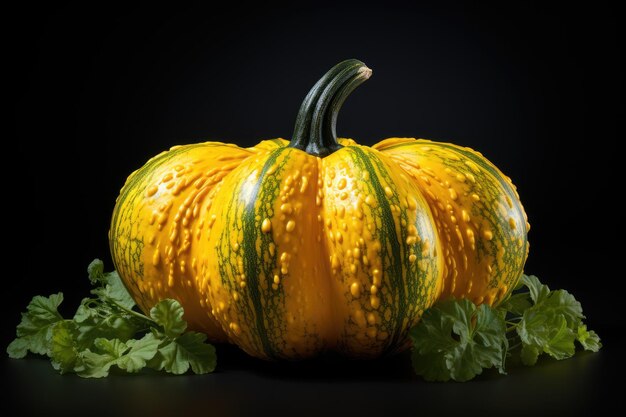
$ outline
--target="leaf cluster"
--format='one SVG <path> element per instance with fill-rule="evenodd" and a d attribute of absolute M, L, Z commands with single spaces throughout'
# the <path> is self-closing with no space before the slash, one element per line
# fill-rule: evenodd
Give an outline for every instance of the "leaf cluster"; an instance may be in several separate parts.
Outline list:
<path fill-rule="evenodd" d="M 506 361 L 518 357 L 523 364 L 530 366 L 536 363 L 540 355 L 545 354 L 558 360 L 567 359 L 575 354 L 575 341 L 584 349 L 595 352 L 602 346 L 598 335 L 584 324 L 581 304 L 571 294 L 564 290 L 552 291 L 536 277 L 523 275 L 518 288 L 496 308 L 484 304 L 477 306 L 467 299 L 451 299 L 440 302 L 425 312 L 420 322 L 410 330 L 409 334 L 413 344 L 412 361 L 415 372 L 430 381 L 467 381 L 482 373 L 483 369 L 495 367 L 500 373 L 505 373 Z"/>
<path fill-rule="evenodd" d="M 151 309 L 148 316 L 137 311 L 135 303 L 116 272 L 104 273 L 103 262 L 97 259 L 88 266 L 88 276 L 94 288 L 90 291 L 92 296 L 84 299 L 71 319 L 64 319 L 57 309 L 63 301 L 63 293 L 54 294 L 48 297 L 35 296 L 28 305 L 17 328 L 17 337 L 6 349 L 11 358 L 23 358 L 30 352 L 49 357 L 54 368 L 61 373 L 75 373 L 83 377 L 101 378 L 107 376 L 113 368 L 132 374 L 146 368 L 176 374 L 183 374 L 190 369 L 197 374 L 212 372 L 216 365 L 215 349 L 212 345 L 205 343 L 206 335 L 192 331 L 186 331 L 187 325 L 184 319 L 184 310 L 178 301 L 171 299 L 162 300 Z"/>

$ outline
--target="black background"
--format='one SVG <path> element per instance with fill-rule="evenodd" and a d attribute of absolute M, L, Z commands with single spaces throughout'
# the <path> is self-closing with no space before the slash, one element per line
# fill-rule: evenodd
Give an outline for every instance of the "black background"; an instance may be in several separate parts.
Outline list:
<path fill-rule="evenodd" d="M 152 415 L 180 403 L 214 412 L 220 415 L 262 409 L 275 402 L 283 412 L 313 413 L 317 406 L 379 414 L 383 403 L 407 411 L 501 410 L 519 403 L 515 411 L 584 411 L 605 393 L 600 382 L 616 369 L 624 317 L 619 292 L 624 275 L 614 269 L 621 258 L 624 215 L 617 198 L 622 193 L 619 157 L 614 145 L 618 139 L 617 121 L 623 122 L 623 69 L 618 42 L 617 10 L 605 4 L 541 6 L 522 2 L 417 2 L 409 4 L 391 1 L 383 3 L 324 3 L 290 5 L 236 3 L 226 8 L 198 3 L 164 7 L 148 3 L 130 6 L 82 5 L 29 6 L 4 14 L 9 26 L 3 67 L 11 73 L 4 80 L 10 109 L 4 156 L 14 164 L 5 166 L 5 242 L 11 247 L 5 254 L 4 346 L 11 341 L 20 313 L 33 295 L 63 291 L 68 315 L 89 289 L 85 266 L 97 256 L 111 269 L 107 232 L 115 199 L 127 175 L 155 154 L 174 145 L 214 139 L 249 146 L 265 138 L 290 137 L 299 104 L 314 82 L 336 62 L 358 57 L 373 69 L 373 77 L 348 99 L 339 118 L 338 134 L 370 145 L 389 136 L 413 136 L 457 143 L 479 150 L 515 181 L 529 217 L 531 249 L 526 269 L 554 288 L 567 288 L 582 302 L 590 326 L 600 333 L 606 346 L 598 355 L 582 355 L 565 362 L 544 361 L 537 369 L 513 369 L 507 379 L 490 373 L 469 384 L 427 384 L 410 375 L 407 355 L 369 363 L 323 359 L 303 364 L 266 364 L 243 356 L 234 349 L 220 348 L 219 373 L 203 378 L 114 378 L 104 383 L 56 376 L 43 360 L 4 361 L 14 388 L 13 404 L 24 412 L 45 409 L 72 414 L 82 405 L 105 401 L 112 411 L 143 409 L 147 397 L 170 392 L 172 401 L 153 401 Z M 32 386 L 38 384 L 50 393 L 42 401 Z M 203 389 L 212 392 L 213 401 L 202 402 Z M 532 392 L 546 395 L 531 399 Z"/>

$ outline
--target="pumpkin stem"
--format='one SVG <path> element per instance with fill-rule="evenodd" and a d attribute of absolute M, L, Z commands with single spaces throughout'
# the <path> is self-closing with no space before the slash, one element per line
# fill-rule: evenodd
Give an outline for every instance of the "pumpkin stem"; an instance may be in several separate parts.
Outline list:
<path fill-rule="evenodd" d="M 337 115 L 343 103 L 353 90 L 371 76 L 372 71 L 362 62 L 355 59 L 350 59 L 337 64 L 326 73 L 314 86 L 307 95 L 301 106 L 297 117 L 293 136 L 289 146 L 302 150 L 314 156 L 323 157 L 327 156 L 343 147 L 337 142 L 336 127 Z"/>

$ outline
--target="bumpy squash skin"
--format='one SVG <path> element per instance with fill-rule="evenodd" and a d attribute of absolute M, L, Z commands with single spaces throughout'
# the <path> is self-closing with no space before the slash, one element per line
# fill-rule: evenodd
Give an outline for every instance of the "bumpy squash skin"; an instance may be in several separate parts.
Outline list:
<path fill-rule="evenodd" d="M 174 298 L 180 301 L 185 310 L 185 317 L 191 328 L 207 332 L 214 341 L 226 341 L 225 335 L 208 310 L 205 298 L 199 296 L 196 257 L 192 249 L 200 225 L 211 220 L 200 213 L 202 205 L 210 204 L 210 194 L 228 173 L 252 152 L 235 146 L 214 142 L 175 147 L 154 157 L 141 168 L 130 175 L 121 191 L 113 214 L 109 236 L 111 252 L 115 266 L 137 304 L 145 313 L 162 298 Z"/>
<path fill-rule="evenodd" d="M 514 186 L 499 170 L 476 151 L 450 144 L 405 138 L 389 138 L 369 148 L 348 139 L 336 139 L 336 114 L 346 96 L 372 73 L 360 61 L 349 60 L 335 66 L 313 88 L 301 106 L 292 142 L 281 139 L 263 141 L 251 149 L 215 142 L 176 147 L 157 156 L 129 177 L 116 202 L 109 237 L 113 261 L 127 288 L 145 313 L 162 298 L 176 298 L 183 305 L 190 328 L 206 332 L 210 340 L 233 342 L 253 356 L 268 359 L 302 359 L 330 349 L 350 357 L 369 358 L 408 347 L 407 331 L 418 322 L 423 312 L 440 299 L 455 297 L 493 305 L 501 301 L 519 281 L 528 252 L 527 233 L 530 227 Z"/>
<path fill-rule="evenodd" d="M 396 168 L 395 163 L 381 153 L 350 140 L 339 140 L 345 147 L 322 160 L 323 171 L 322 216 L 324 224 L 323 234 L 328 251 L 333 291 L 331 299 L 337 307 L 335 320 L 341 326 L 336 349 L 350 357 L 370 357 L 402 347 L 409 329 L 416 324 L 423 311 L 434 303 L 440 292 L 439 278 L 442 268 L 439 241 L 426 200 L 409 177 Z"/>
<path fill-rule="evenodd" d="M 529 250 L 527 235 L 530 226 L 516 190 L 510 179 L 479 153 L 453 144 L 403 138 L 390 138 L 373 146 L 390 157 L 408 174 L 423 192 L 433 213 L 436 226 L 443 243 L 445 266 L 442 283 L 443 287 L 441 297 L 467 298 L 477 304 L 486 303 L 492 306 L 502 300 L 517 283 L 521 275 Z"/>
<path fill-rule="evenodd" d="M 244 149 L 216 142 L 179 147 L 157 156 L 130 176 L 119 197 L 111 227 L 111 247 L 115 265 L 140 307 L 146 311 L 162 298 L 176 298 L 182 303 L 191 327 L 206 332 L 212 341 L 232 341 L 251 355 L 266 358 L 304 359 L 330 348 L 351 357 L 373 357 L 405 346 L 407 332 L 437 299 L 453 296 L 469 298 L 476 303 L 496 304 L 518 283 L 528 251 L 526 216 L 511 181 L 477 152 L 450 144 L 394 137 L 368 148 L 346 139 L 339 141 L 345 147 L 323 159 L 286 146 L 286 140 L 263 141 L 254 148 Z"/>
<path fill-rule="evenodd" d="M 407 332 L 438 296 L 442 264 L 436 252 L 441 249 L 426 201 L 408 176 L 394 174 L 394 163 L 378 152 L 345 140 L 347 146 L 323 159 L 292 148 L 278 147 L 267 154 L 246 160 L 225 179 L 209 214 L 223 220 L 207 228 L 208 242 L 201 238 L 199 242 L 200 268 L 207 282 L 207 295 L 214 313 L 230 340 L 252 355 L 268 358 L 303 358 L 312 356 L 326 349 L 334 349 L 352 357 L 374 357 L 405 342 Z"/>
<path fill-rule="evenodd" d="M 316 158 L 301 151 L 285 147 L 286 143 L 270 150 L 264 155 L 247 160 L 225 180 L 222 190 L 215 198 L 215 214 L 219 219 L 208 233 L 208 240 L 201 253 L 201 264 L 208 280 L 208 295 L 216 317 L 231 340 L 250 354 L 267 358 L 300 358 L 313 355 L 327 345 L 332 337 L 329 333 L 333 320 L 330 309 L 333 303 L 327 298 L 329 283 L 322 247 L 317 239 L 322 230 L 315 213 L 315 184 L 319 167 Z"/>

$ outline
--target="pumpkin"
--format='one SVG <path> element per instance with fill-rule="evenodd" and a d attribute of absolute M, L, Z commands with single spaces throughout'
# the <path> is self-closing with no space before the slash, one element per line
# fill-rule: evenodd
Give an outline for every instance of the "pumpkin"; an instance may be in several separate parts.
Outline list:
<path fill-rule="evenodd" d="M 452 144 L 406 138 L 390 138 L 369 147 L 336 136 L 337 113 L 347 96 L 372 73 L 361 61 L 347 60 L 333 67 L 309 92 L 300 109 L 291 141 L 281 139 L 264 140 L 250 149 L 213 141 L 176 147 L 157 155 L 130 176 L 121 191 L 114 210 L 109 237 L 112 257 L 119 274 L 139 306 L 146 312 L 162 298 L 175 298 L 182 304 L 190 327 L 207 333 L 212 341 L 234 343 L 253 356 L 269 359 L 301 359 L 332 349 L 349 357 L 370 358 L 407 348 L 407 331 L 418 322 L 424 310 L 445 297 L 467 298 L 476 303 L 497 304 L 510 292 L 520 278 L 528 252 L 526 216 L 512 182 L 478 152 Z"/>

